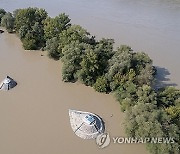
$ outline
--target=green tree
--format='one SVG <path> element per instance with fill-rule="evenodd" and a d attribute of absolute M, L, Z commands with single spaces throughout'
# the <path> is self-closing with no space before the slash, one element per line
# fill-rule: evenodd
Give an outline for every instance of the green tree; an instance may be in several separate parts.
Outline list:
<path fill-rule="evenodd" d="M 130 69 L 128 73 L 127 71 L 127 73 L 123 75 L 124 74 L 117 73 L 113 76 L 111 81 L 110 82 L 110 87 L 112 91 L 115 91 L 119 86 L 126 85 L 126 83 L 131 82 L 135 84 L 136 84 L 135 82 L 136 74 L 134 70 L 132 69 Z"/>
<path fill-rule="evenodd" d="M 19 29 L 23 26 L 27 26 L 31 31 L 31 27 L 37 22 L 41 25 L 43 25 L 44 20 L 47 18 L 47 12 L 43 9 L 34 8 L 28 7 L 30 8 L 23 9 L 19 9 L 14 11 L 15 17 L 15 28 L 18 33 Z"/>
<path fill-rule="evenodd" d="M 60 40 L 60 44 L 59 49 L 60 50 L 62 51 L 66 44 L 67 45 L 71 43 L 71 42 L 78 41 L 81 43 L 88 43 L 90 33 L 88 33 L 85 29 L 78 25 L 74 25 L 70 26 L 67 30 L 62 31 L 62 34 L 61 32 L 59 36 Z"/>
<path fill-rule="evenodd" d="M 55 60 L 59 60 L 60 56 L 61 58 L 60 52 L 58 52 L 59 43 L 58 38 L 54 37 L 54 38 L 49 39 L 46 41 L 46 45 L 45 50 L 49 51 L 48 52 L 49 59 L 50 58 L 51 58 Z"/>
<path fill-rule="evenodd" d="M 178 106 L 171 106 L 166 108 L 165 111 L 168 112 L 166 113 L 170 115 L 171 119 L 176 120 L 174 121 L 178 121 L 176 122 L 179 126 L 180 128 L 180 122 L 179 124 L 180 118 L 180 105 Z"/>
<path fill-rule="evenodd" d="M 37 48 L 40 47 L 44 47 L 45 45 L 45 41 L 46 43 L 44 36 L 43 24 L 42 26 L 39 22 L 35 22 L 35 23 L 32 27 L 31 33 L 33 34 L 35 41 L 36 39 L 36 44 Z"/>
<path fill-rule="evenodd" d="M 146 53 L 142 52 L 135 52 L 137 53 L 133 53 L 132 66 L 134 69 L 137 75 L 136 78 L 136 83 L 140 86 L 142 86 L 144 84 L 152 85 L 152 84 L 154 80 L 154 76 L 156 71 L 152 64 L 152 60 L 150 58 Z"/>
<path fill-rule="evenodd" d="M 7 13 L 2 17 L 1 21 L 1 25 L 6 28 L 6 29 L 9 33 L 13 32 L 14 26 L 14 18 L 11 13 L 7 12 L 9 13 Z"/>
<path fill-rule="evenodd" d="M 114 54 L 113 49 L 114 40 L 112 39 L 106 39 L 105 38 L 101 39 L 98 43 L 97 41 L 96 44 L 94 48 L 94 52 L 96 53 L 98 57 L 99 67 L 99 72 L 101 75 L 105 75 L 103 74 L 107 73 L 108 69 L 108 64 L 109 58 L 110 60 L 113 55 Z"/>
<path fill-rule="evenodd" d="M 5 10 L 0 8 L 0 24 L 1 26 L 1 21 L 2 17 L 6 14 L 6 11 Z"/>
<path fill-rule="evenodd" d="M 27 32 L 28 34 L 29 29 L 27 25 L 23 25 L 25 26 L 21 26 L 21 29 L 20 27 L 18 34 L 19 32 L 19 36 L 21 40 L 26 37 Z"/>
<path fill-rule="evenodd" d="M 94 52 L 92 48 L 89 48 L 85 50 L 85 54 L 81 63 L 81 67 L 82 69 L 78 72 L 78 76 L 79 80 L 85 84 L 86 85 L 91 86 L 95 83 L 96 79 L 99 75 L 98 69 L 99 71 L 98 57 L 96 53 Z"/>
<path fill-rule="evenodd" d="M 57 16 L 54 18 L 49 17 L 45 20 L 44 25 L 45 38 L 48 39 L 50 39 L 54 37 L 59 37 L 59 34 L 64 30 L 65 30 L 71 26 L 70 21 L 71 20 L 68 15 L 64 14 L 66 13 L 62 13 L 58 16 Z"/>
<path fill-rule="evenodd" d="M 119 102 L 121 106 L 121 110 L 124 111 L 125 111 L 131 107 L 134 106 L 137 100 L 136 101 L 137 97 L 137 85 L 133 83 L 133 82 L 129 80 L 130 81 L 128 81 L 124 83 L 119 84 L 119 85 L 115 92 L 115 96 L 116 98 Z"/>
<path fill-rule="evenodd" d="M 154 66 L 153 68 L 152 64 L 146 64 L 146 66 L 142 69 L 141 70 L 137 76 L 136 77 L 136 83 L 140 86 L 144 85 L 142 84 L 152 85 L 154 80 Z"/>
<path fill-rule="evenodd" d="M 116 90 L 116 89 L 120 84 L 121 79 L 124 78 L 124 74 L 125 75 L 130 71 L 132 58 L 131 48 L 127 46 L 121 46 L 114 54 L 110 60 L 109 61 L 109 67 L 108 71 L 106 75 L 109 81 L 111 86 L 111 90 Z"/>
<path fill-rule="evenodd" d="M 93 87 L 96 91 L 101 92 L 108 93 L 110 88 L 109 87 L 108 81 L 106 77 L 105 76 L 101 76 L 98 78 L 97 79 L 94 85 L 93 86 Z"/>
<path fill-rule="evenodd" d="M 170 117 L 171 121 L 172 124 L 176 124 L 179 128 L 180 130 L 180 90 L 179 90 L 174 87 L 164 87 L 166 88 L 162 88 L 157 91 L 158 107 L 165 113 Z"/>
<path fill-rule="evenodd" d="M 40 49 L 40 48 L 45 46 L 44 29 L 44 21 L 47 17 L 47 13 L 44 9 L 32 8 L 29 8 L 25 9 L 19 9 L 14 11 L 15 21 L 15 29 L 16 31 L 19 35 L 23 43 L 23 47 L 27 50 L 29 50 Z"/>
<path fill-rule="evenodd" d="M 81 68 L 81 63 L 85 53 L 86 48 L 90 47 L 89 46 L 88 44 L 78 42 L 77 40 L 76 42 L 72 42 L 71 44 L 66 45 L 63 49 L 64 56 L 62 57 L 63 67 L 62 72 L 62 76 L 64 81 L 69 82 L 76 81 L 78 79 L 77 74 L 77 73 Z"/>
<path fill-rule="evenodd" d="M 164 87 L 166 88 L 162 88 L 158 90 L 158 101 L 159 99 L 158 104 L 160 106 L 166 108 L 171 106 L 180 105 L 180 90 L 179 90 L 174 87 Z"/>
<path fill-rule="evenodd" d="M 33 50 L 37 49 L 36 41 L 32 33 L 30 32 L 32 31 L 28 31 L 26 35 L 25 34 L 25 38 L 22 39 L 23 46 L 25 50 Z"/>
<path fill-rule="evenodd" d="M 133 59 L 132 64 L 134 68 L 136 68 L 137 75 L 138 74 L 140 74 L 141 70 L 143 70 L 146 66 L 147 64 L 152 65 L 152 61 L 148 55 L 146 53 L 142 52 L 137 52 L 133 54 Z"/>

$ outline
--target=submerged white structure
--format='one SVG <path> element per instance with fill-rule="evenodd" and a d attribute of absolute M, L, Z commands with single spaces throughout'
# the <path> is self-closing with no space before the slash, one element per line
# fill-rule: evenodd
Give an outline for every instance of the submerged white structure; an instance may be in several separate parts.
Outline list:
<path fill-rule="evenodd" d="M 0 29 L 0 33 L 4 33 L 4 31 Z"/>
<path fill-rule="evenodd" d="M 104 133 L 105 129 L 104 123 L 102 119 L 98 116 L 95 114 L 88 112 L 79 111 L 73 110 L 69 110 L 70 123 L 72 128 L 72 129 L 76 135 L 84 139 L 93 139 L 97 138 L 97 136 L 103 133 Z"/>
<path fill-rule="evenodd" d="M 0 90 L 2 90 L 7 91 L 13 88 L 17 85 L 17 82 L 13 80 L 13 79 L 8 76 L 0 83 Z"/>

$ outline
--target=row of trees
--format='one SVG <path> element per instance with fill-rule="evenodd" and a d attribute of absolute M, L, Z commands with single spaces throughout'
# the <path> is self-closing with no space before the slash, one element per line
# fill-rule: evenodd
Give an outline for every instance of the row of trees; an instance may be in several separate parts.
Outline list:
<path fill-rule="evenodd" d="M 5 27 L 10 32 L 16 32 L 22 41 L 25 49 L 29 50 L 42 48 L 48 51 L 49 57 L 57 60 L 61 59 L 63 63 L 62 73 L 63 81 L 68 82 L 74 82 L 79 81 L 85 84 L 85 85 L 93 87 L 96 91 L 106 93 L 114 93 L 117 100 L 120 102 L 122 110 L 126 113 L 126 131 L 129 136 L 136 137 L 173 137 L 176 143 L 172 144 L 146 144 L 151 153 L 156 154 L 175 154 L 180 152 L 180 131 L 180 91 L 172 87 L 169 87 L 155 91 L 152 87 L 156 71 L 149 56 L 143 52 L 134 52 L 130 46 L 122 45 L 115 50 L 113 49 L 114 39 L 105 39 L 97 40 L 86 30 L 80 26 L 71 24 L 69 16 L 63 13 L 53 18 L 48 16 L 46 11 L 44 9 L 32 8 L 28 8 L 26 9 L 17 9 L 12 14 L 0 9 L 0 17 L 1 25 Z"/>

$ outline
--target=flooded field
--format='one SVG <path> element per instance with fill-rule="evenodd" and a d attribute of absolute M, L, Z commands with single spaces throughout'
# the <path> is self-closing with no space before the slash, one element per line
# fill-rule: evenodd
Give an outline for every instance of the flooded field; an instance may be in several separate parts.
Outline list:
<path fill-rule="evenodd" d="M 180 0 L 153 0 L 149 1 L 145 0 L 90 0 L 92 1 L 84 0 L 51 0 L 51 3 L 47 0 L 40 1 L 32 0 L 27 0 L 22 2 L 21 0 L 0 0 L 0 7 L 1 7 L 9 11 L 12 11 L 18 8 L 29 7 L 28 6 L 45 8 L 48 12 L 50 16 L 54 16 L 62 12 L 65 12 L 70 15 L 73 23 L 81 25 L 88 29 L 91 33 L 99 38 L 103 37 L 114 38 L 116 42 L 116 46 L 119 46 L 119 44 L 126 44 L 131 46 L 135 50 L 140 51 L 144 51 L 150 55 L 154 62 L 154 65 L 158 66 L 158 70 L 159 72 L 158 77 L 163 82 L 157 83 L 160 85 L 174 85 L 179 87 L 180 83 L 180 69 L 176 66 L 180 66 L 180 62 L 179 60 L 180 54 L 179 50 L 180 34 L 180 22 L 179 18 L 180 14 Z"/>
<path fill-rule="evenodd" d="M 23 50 L 19 39 L 13 34 L 0 34 L 0 81 L 4 79 L 7 74 L 18 82 L 18 86 L 8 92 L 0 92 L 0 153 L 5 154 L 54 154 L 65 153 L 108 154 L 113 152 L 115 154 L 121 153 L 132 154 L 147 154 L 144 145 L 134 144 L 112 144 L 104 149 L 99 149 L 94 140 L 83 140 L 77 137 L 71 129 L 68 114 L 68 109 L 74 109 L 88 111 L 98 114 L 105 120 L 106 127 L 111 136 L 124 136 L 123 123 L 124 115 L 120 111 L 120 106 L 111 95 L 100 94 L 96 92 L 91 88 L 78 83 L 64 83 L 61 79 L 61 69 L 62 63 L 48 59 L 43 52 L 34 51 L 30 52 Z M 180 55 L 179 49 L 180 35 L 180 0 L 154 0 L 150 1 L 142 0 L 94 0 L 90 1 L 86 0 L 52 0 L 51 3 L 47 0 L 42 1 L 28 0 L 24 1 L 16 0 L 0 0 L 0 7 L 10 11 L 19 8 L 34 6 L 45 8 L 49 13 L 49 15 L 54 16 L 61 12 L 65 12 L 70 15 L 73 23 L 82 25 L 98 38 L 105 37 L 115 38 L 116 46 L 120 44 L 128 44 L 135 50 L 147 52 L 153 60 L 158 69 L 159 86 L 170 85 L 180 86 L 180 70 L 178 67 L 180 63 L 179 59 Z"/>
<path fill-rule="evenodd" d="M 68 109 L 73 109 L 93 112 L 99 115 L 104 119 L 107 130 L 111 136 L 125 136 L 123 125 L 124 116 L 120 111 L 120 106 L 111 95 L 100 94 L 96 92 L 91 88 L 75 82 L 75 84 L 62 82 L 61 73 L 61 63 L 56 61 L 51 60 L 46 56 L 40 56 L 46 53 L 34 51 L 30 52 L 22 49 L 20 40 L 13 34 L 0 34 L 0 80 L 3 80 L 7 74 L 8 75 L 17 81 L 18 85 L 8 92 L 0 91 L 0 153 L 5 154 L 48 154 L 71 153 L 102 154 L 108 154 L 113 151 L 113 153 L 119 153 L 119 151 L 123 151 L 123 153 L 131 154 L 132 152 L 141 153 L 146 153 L 144 146 L 134 144 L 130 145 L 126 144 L 118 145 L 112 143 L 107 149 L 99 149 L 94 140 L 84 140 L 76 136 L 73 132 L 70 125 L 68 113 Z"/>

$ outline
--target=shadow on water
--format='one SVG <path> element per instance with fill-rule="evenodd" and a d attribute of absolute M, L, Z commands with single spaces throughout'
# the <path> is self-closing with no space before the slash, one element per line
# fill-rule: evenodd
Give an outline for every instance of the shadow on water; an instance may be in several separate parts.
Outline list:
<path fill-rule="evenodd" d="M 168 86 L 177 86 L 177 84 L 175 83 L 171 83 L 170 78 L 169 79 L 170 72 L 168 71 L 169 70 L 163 67 L 155 66 L 155 67 L 157 71 L 155 78 L 154 88 L 157 89 Z"/>

